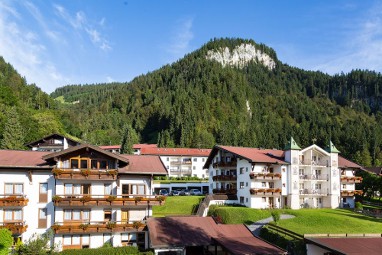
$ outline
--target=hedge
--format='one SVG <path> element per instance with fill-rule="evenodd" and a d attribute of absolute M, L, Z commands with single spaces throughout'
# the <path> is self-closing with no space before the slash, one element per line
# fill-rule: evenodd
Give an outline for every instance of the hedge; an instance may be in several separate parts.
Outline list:
<path fill-rule="evenodd" d="M 149 251 L 150 252 L 139 252 L 138 248 L 136 247 L 131 246 L 128 246 L 124 247 L 110 247 L 106 248 L 88 249 L 72 249 L 63 251 L 59 254 L 64 255 L 96 255 L 94 254 L 101 255 L 123 255 L 127 254 L 148 255 L 153 255 L 153 253 Z"/>

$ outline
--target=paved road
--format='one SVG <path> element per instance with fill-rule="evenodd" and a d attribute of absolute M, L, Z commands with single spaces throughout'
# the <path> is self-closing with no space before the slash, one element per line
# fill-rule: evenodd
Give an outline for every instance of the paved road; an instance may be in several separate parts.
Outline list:
<path fill-rule="evenodd" d="M 274 220 L 272 219 L 274 218 L 270 217 L 256 222 L 250 225 L 246 225 L 255 236 L 259 236 L 260 234 L 261 228 L 268 223 Z M 293 218 L 296 216 L 286 214 L 282 214 L 280 217 L 280 219 L 288 219 Z"/>

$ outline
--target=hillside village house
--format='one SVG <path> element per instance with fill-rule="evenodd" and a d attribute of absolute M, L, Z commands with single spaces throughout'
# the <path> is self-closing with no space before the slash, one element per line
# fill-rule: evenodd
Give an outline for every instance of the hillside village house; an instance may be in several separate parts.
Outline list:
<path fill-rule="evenodd" d="M 65 136 L 58 134 L 52 134 L 35 141 L 25 144 L 25 146 L 29 147 L 31 150 L 36 151 L 46 151 L 55 152 L 59 151 L 75 146 L 80 145 L 80 143 L 79 142 Z"/>
<path fill-rule="evenodd" d="M 94 247 L 102 246 L 106 242 L 111 242 L 113 246 L 130 245 L 137 245 L 147 248 L 148 236 L 145 226 L 145 219 L 152 215 L 151 205 L 159 205 L 163 203 L 163 197 L 152 195 L 153 176 L 167 175 L 167 172 L 158 156 L 120 155 L 108 152 L 92 145 L 83 144 L 55 152 L 0 150 L 0 227 L 5 227 L 11 230 L 15 238 L 19 237 L 24 241 L 28 239 L 35 233 L 44 233 L 47 229 L 52 228 L 54 232 L 54 242 L 60 249 Z"/>
<path fill-rule="evenodd" d="M 293 209 L 306 208 L 323 208 L 354 207 L 354 198 L 356 194 L 362 194 L 361 190 L 355 190 L 355 183 L 360 183 L 363 179 L 354 175 L 356 170 L 361 170 L 360 166 L 338 155 L 340 153 L 331 142 L 325 150 L 314 144 L 302 150 L 292 138 L 284 150 L 236 147 L 216 145 L 212 150 L 204 166 L 209 169 L 210 193 L 236 195 L 236 199 L 225 202 L 239 203 L 251 208 L 276 208 L 289 207 Z"/>

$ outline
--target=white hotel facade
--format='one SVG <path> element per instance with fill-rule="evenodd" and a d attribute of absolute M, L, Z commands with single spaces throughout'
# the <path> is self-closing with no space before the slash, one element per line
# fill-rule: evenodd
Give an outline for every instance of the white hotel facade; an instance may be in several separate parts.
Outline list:
<path fill-rule="evenodd" d="M 83 144 L 52 153 L 48 151 L 30 151 L 0 150 L 0 227 L 5 227 L 11 230 L 14 237 L 26 241 L 35 233 L 41 234 L 52 228 L 54 235 L 53 241 L 60 249 L 81 248 L 95 248 L 101 246 L 106 242 L 110 242 L 113 246 L 136 245 L 147 249 L 148 239 L 145 219 L 152 215 L 151 205 L 160 205 L 164 202 L 162 197 L 153 195 L 153 176 L 167 175 L 167 172 L 158 156 L 119 155 L 105 151 L 95 146 Z"/>
<path fill-rule="evenodd" d="M 360 166 L 338 155 L 340 153 L 331 142 L 325 150 L 314 144 L 302 150 L 292 138 L 284 150 L 249 148 L 225 146 L 215 146 L 212 150 L 205 165 L 209 170 L 210 193 L 232 195 L 236 198 L 229 202 L 234 203 L 239 203 L 251 208 L 256 208 L 260 209 L 289 207 L 293 209 L 306 208 L 325 208 L 354 207 L 354 199 L 356 194 L 362 194 L 361 190 L 355 190 L 355 183 L 360 183 L 363 178 L 355 176 L 355 171 L 363 169 Z"/>

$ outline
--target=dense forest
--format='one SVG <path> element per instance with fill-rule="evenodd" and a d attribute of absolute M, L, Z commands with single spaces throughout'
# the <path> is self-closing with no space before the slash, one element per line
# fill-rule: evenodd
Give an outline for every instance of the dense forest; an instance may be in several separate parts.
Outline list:
<path fill-rule="evenodd" d="M 133 132 L 138 142 L 157 143 L 161 146 L 173 146 L 209 148 L 216 144 L 273 148 L 282 148 L 292 135 L 301 147 L 315 143 L 325 148 L 330 138 L 343 155 L 364 165 L 381 165 L 382 159 L 382 78 L 380 73 L 364 70 L 354 70 L 350 73 L 331 76 L 320 72 L 307 71 L 293 67 L 279 61 L 274 50 L 262 44 L 256 44 L 253 40 L 233 39 L 213 39 L 200 48 L 174 63 L 139 77 L 128 83 L 95 84 L 89 85 L 70 85 L 58 89 L 48 96 L 33 85 L 26 85 L 24 79 L 19 78 L 19 85 L 8 84 L 9 76 L 3 70 L 7 68 L 14 72 L 10 65 L 4 63 L 5 68 L 1 67 L 0 89 L 11 91 L 8 96 L 0 94 L 0 102 L 8 109 L 16 108 L 26 138 L 31 140 L 54 131 L 74 136 L 93 144 L 120 144 L 123 138 L 128 137 L 126 132 Z M 227 47 L 231 50 L 244 43 L 251 44 L 272 58 L 276 63 L 275 68 L 270 69 L 257 61 L 251 61 L 243 67 L 233 66 L 222 66 L 219 62 L 205 58 L 209 50 L 217 51 Z M 8 119 L 6 115 L 8 110 L 2 110 L 0 118 L 0 139 L 4 140 Z"/>

